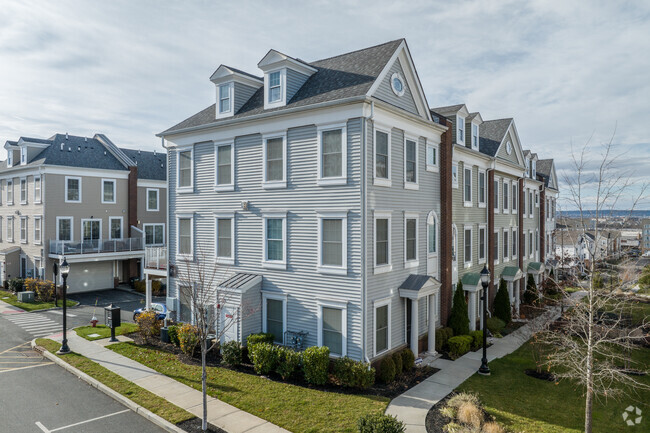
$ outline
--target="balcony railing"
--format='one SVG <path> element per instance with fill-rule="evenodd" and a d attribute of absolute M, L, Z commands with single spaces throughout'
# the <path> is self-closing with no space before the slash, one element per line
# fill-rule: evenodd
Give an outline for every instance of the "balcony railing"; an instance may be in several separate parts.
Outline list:
<path fill-rule="evenodd" d="M 168 260 L 167 253 L 167 246 L 160 246 L 156 247 L 145 247 L 145 268 L 162 270 L 167 269 Z"/>
<path fill-rule="evenodd" d="M 144 251 L 144 243 L 142 238 L 125 238 L 127 239 L 107 240 L 77 241 L 64 241 L 50 240 L 50 246 L 49 250 L 50 254 L 63 255 L 92 254 L 111 253 Z"/>

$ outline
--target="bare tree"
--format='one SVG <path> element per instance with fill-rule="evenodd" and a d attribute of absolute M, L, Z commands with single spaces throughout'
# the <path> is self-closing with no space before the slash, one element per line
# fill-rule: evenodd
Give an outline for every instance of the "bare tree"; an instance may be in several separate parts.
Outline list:
<path fill-rule="evenodd" d="M 630 300 L 614 294 L 610 287 L 599 290 L 594 286 L 597 265 L 606 258 L 608 248 L 602 249 L 599 244 L 602 238 L 601 219 L 613 210 L 624 200 L 631 200 L 630 216 L 638 203 L 645 199 L 647 184 L 640 185 L 631 198 L 633 182 L 631 176 L 616 168 L 621 155 L 614 156 L 613 137 L 602 146 L 602 154 L 593 161 L 589 157 L 595 153 L 588 141 L 578 153 L 572 150 L 573 168 L 563 176 L 568 192 L 568 202 L 579 211 L 580 230 L 583 234 L 592 229 L 594 241 L 588 244 L 590 259 L 587 270 L 591 277 L 584 299 L 572 302 L 572 309 L 565 315 L 563 326 L 549 329 L 543 337 L 551 349 L 546 362 L 549 367 L 560 367 L 555 376 L 577 382 L 585 389 L 585 433 L 592 433 L 592 414 L 594 397 L 616 398 L 628 394 L 632 389 L 649 388 L 629 374 L 624 366 L 629 365 L 629 354 L 635 342 L 642 338 L 647 319 L 639 324 L 629 323 L 626 319 Z M 563 297 L 570 298 L 564 291 Z"/>

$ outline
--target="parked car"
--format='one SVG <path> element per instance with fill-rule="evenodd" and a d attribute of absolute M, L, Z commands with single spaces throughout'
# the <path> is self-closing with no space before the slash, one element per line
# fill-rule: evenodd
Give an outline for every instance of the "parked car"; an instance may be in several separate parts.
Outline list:
<path fill-rule="evenodd" d="M 158 303 L 151 303 L 151 308 L 156 314 L 156 319 L 160 320 L 164 320 L 166 318 L 168 311 L 165 305 Z M 140 308 L 135 310 L 133 316 L 133 320 L 136 321 L 138 316 L 146 310 L 146 308 Z"/>

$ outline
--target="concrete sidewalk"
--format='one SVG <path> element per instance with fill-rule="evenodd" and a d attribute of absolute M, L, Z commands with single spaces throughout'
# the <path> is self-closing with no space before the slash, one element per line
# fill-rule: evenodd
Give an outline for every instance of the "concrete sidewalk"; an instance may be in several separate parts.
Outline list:
<path fill-rule="evenodd" d="M 116 353 L 106 348 L 107 340 L 88 341 L 78 336 L 72 330 L 68 335 L 68 345 L 72 351 L 82 355 L 143 388 L 159 396 L 201 418 L 202 414 L 202 392 L 174 380 L 122 355 Z M 212 397 L 207 396 L 208 422 L 230 433 L 265 433 L 288 432 L 271 423 Z M 129 340 L 122 336 L 118 336 L 122 341 Z"/>
<path fill-rule="evenodd" d="M 430 365 L 441 370 L 419 384 L 392 400 L 385 413 L 395 416 L 406 424 L 406 433 L 426 433 L 425 421 L 428 412 L 432 407 L 475 373 L 481 365 L 482 351 L 468 353 L 454 361 L 437 358 Z M 491 345 L 487 350 L 487 356 L 489 361 L 505 356 L 515 351 L 529 339 L 536 324 L 549 320 L 555 320 L 560 314 L 560 307 L 553 307 L 547 312 L 503 338 L 494 338 Z"/>

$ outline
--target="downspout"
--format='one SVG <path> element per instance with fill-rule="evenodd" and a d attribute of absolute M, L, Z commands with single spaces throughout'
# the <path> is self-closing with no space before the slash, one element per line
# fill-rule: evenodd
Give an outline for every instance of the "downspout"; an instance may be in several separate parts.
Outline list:
<path fill-rule="evenodd" d="M 486 228 L 488 239 L 491 235 L 494 239 L 495 222 L 494 204 L 490 210 L 488 197 L 486 197 Z M 486 194 L 489 190 L 487 183 L 489 178 L 488 174 L 492 171 L 496 172 L 496 159 L 492 159 L 492 167 L 487 169 L 485 177 L 486 179 Z M 495 271 L 494 266 L 494 258 L 490 264 L 489 255 L 489 251 L 486 251 L 486 260 L 488 265 L 488 269 L 490 269 L 494 280 L 495 275 L 494 274 Z M 490 231 L 489 219 L 490 217 L 490 211 L 492 212 L 493 218 L 492 230 Z M 485 307 L 489 307 L 489 288 L 486 296 L 484 302 L 488 302 Z M 485 310 L 487 316 L 492 317 L 490 309 L 486 308 Z M 481 320 L 481 325 L 483 329 L 483 321 L 487 319 L 482 317 Z M 486 246 L 489 249 L 489 241 Z M 492 183 L 494 185 L 494 178 Z"/>
<path fill-rule="evenodd" d="M 362 129 L 361 151 L 363 152 L 363 156 L 360 160 L 362 165 L 361 170 L 361 174 L 362 178 L 360 183 L 361 193 L 361 216 L 362 220 L 361 241 L 361 260 L 362 264 L 361 268 L 362 288 L 362 342 L 363 358 L 365 362 L 370 363 L 370 359 L 367 355 L 367 272 L 366 249 L 367 211 L 367 197 L 366 190 L 367 174 L 366 170 L 367 166 L 367 121 L 374 119 L 374 102 L 370 101 L 370 115 L 363 118 Z"/>
<path fill-rule="evenodd" d="M 165 143 L 164 137 L 161 137 L 161 145 L 166 151 L 167 164 L 166 169 L 166 196 L 167 200 L 166 205 L 166 216 L 167 226 L 165 232 L 165 243 L 167 250 L 167 287 L 169 289 L 171 280 L 170 275 L 170 269 L 171 259 L 169 241 L 170 221 L 169 217 L 170 209 L 170 199 L 169 176 L 169 171 L 171 166 L 170 161 L 170 149 Z M 178 302 L 174 304 L 178 306 L 176 314 L 176 320 L 180 322 L 180 296 L 178 296 Z M 169 290 L 167 293 L 167 298 L 169 298 Z"/>

